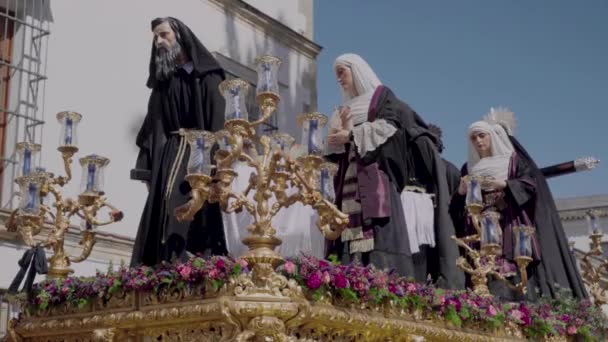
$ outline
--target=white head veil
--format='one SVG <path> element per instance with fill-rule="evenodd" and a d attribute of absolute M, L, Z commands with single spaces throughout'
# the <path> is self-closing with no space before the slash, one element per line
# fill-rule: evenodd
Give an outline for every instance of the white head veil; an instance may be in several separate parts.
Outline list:
<path fill-rule="evenodd" d="M 469 174 L 474 175 L 490 177 L 499 180 L 506 180 L 508 177 L 509 165 L 511 157 L 514 152 L 514 149 L 510 141 L 506 132 L 502 126 L 498 124 L 492 124 L 485 121 L 479 121 L 474 123 L 469 127 L 467 136 L 468 144 L 468 164 Z M 480 158 L 480 157 L 473 143 L 470 138 L 474 132 L 483 132 L 490 135 L 491 143 L 491 157 Z"/>
<path fill-rule="evenodd" d="M 367 121 L 367 116 L 372 96 L 376 88 L 382 84 L 378 77 L 366 61 L 358 55 L 349 53 L 340 56 L 335 60 L 334 67 L 334 71 L 339 66 L 344 66 L 350 69 L 352 75 L 352 79 L 356 96 L 353 96 L 340 87 L 343 99 L 342 105 L 350 107 L 350 112 L 352 116 L 354 125 Z M 330 122 L 330 128 L 339 128 L 341 124 L 340 118 L 335 111 Z"/>

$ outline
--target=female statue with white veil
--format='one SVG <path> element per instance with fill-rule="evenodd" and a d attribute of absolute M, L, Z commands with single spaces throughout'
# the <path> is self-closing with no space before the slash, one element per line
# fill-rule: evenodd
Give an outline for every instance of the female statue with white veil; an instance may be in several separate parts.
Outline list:
<path fill-rule="evenodd" d="M 469 175 L 481 177 L 485 180 L 481 182 L 484 207 L 484 211 L 491 210 L 499 213 L 502 230 L 502 255 L 499 261 L 503 271 L 515 271 L 516 241 L 516 226 L 527 226 L 534 227 L 530 245 L 532 261 L 527 268 L 528 281 L 526 299 L 534 300 L 541 296 L 555 297 L 557 295 L 556 286 L 569 290 L 578 298 L 586 295 L 579 281 L 552 281 L 552 277 L 561 274 L 570 274 L 570 279 L 581 279 L 575 268 L 572 272 L 568 259 L 563 258 L 570 255 L 566 247 L 561 250 L 559 244 L 547 247 L 542 238 L 551 239 L 546 232 L 553 229 L 539 216 L 538 203 L 543 199 L 538 192 L 538 178 L 529 159 L 514 146 L 513 140 L 502 125 L 489 120 L 472 123 L 468 131 L 468 140 L 469 152 L 468 161 L 462 168 L 462 176 Z M 456 226 L 465 230 L 464 235 L 473 232 L 471 223 L 466 214 L 465 199 L 467 188 L 463 180 L 451 203 L 451 213 Z M 523 299 L 521 294 L 510 289 L 501 282 L 489 281 L 489 287 L 493 295 L 511 301 Z M 552 274 L 546 270 L 553 270 Z"/>
<path fill-rule="evenodd" d="M 382 268 L 393 269 L 401 275 L 415 278 L 419 281 L 426 281 L 429 274 L 442 287 L 461 288 L 464 284 L 464 275 L 455 266 L 454 262 L 458 256 L 458 249 L 449 237 L 455 233 L 448 212 L 449 195 L 444 165 L 434 143 L 436 138 L 423 121 L 409 106 L 397 98 L 389 88 L 383 85 L 372 69 L 359 55 L 346 54 L 337 58 L 334 67 L 343 95 L 343 104 L 331 117 L 326 149 L 326 157 L 338 163 L 339 167 L 335 181 L 336 203 L 349 217 L 350 222 L 340 239 L 330 244 L 330 253 L 337 253 L 343 262 L 356 261 Z M 403 194 L 417 188 L 425 200 L 418 201 L 423 206 L 418 210 L 404 206 Z M 418 224 L 406 219 L 406 214 L 419 216 Z M 412 225 L 423 227 L 418 229 Z"/>

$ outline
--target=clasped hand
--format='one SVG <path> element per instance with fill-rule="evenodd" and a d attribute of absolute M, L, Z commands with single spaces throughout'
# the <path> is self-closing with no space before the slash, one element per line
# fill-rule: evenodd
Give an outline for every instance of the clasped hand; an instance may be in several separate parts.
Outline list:
<path fill-rule="evenodd" d="M 488 179 L 484 179 L 481 183 L 482 188 L 485 189 L 499 190 L 503 190 L 507 187 L 506 181 L 502 180 L 498 180 L 491 178 L 486 178 Z M 465 181 L 463 176 L 463 178 L 461 178 L 460 184 L 458 189 L 458 193 L 461 195 L 465 195 L 467 192 L 467 185 Z"/>
<path fill-rule="evenodd" d="M 339 114 L 341 123 L 341 128 L 331 128 L 329 133 L 327 137 L 327 142 L 330 146 L 335 147 L 348 143 L 350 139 L 350 133 L 353 127 L 353 124 L 351 119 L 350 108 L 346 106 L 340 106 L 338 114 Z"/>

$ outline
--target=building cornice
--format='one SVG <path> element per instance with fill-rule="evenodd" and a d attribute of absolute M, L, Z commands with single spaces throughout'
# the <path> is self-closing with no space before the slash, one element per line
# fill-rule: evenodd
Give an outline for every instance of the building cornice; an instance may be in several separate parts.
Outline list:
<path fill-rule="evenodd" d="M 562 221 L 576 221 L 585 219 L 587 211 L 591 209 L 599 210 L 598 217 L 608 217 L 608 206 L 602 206 L 600 207 L 594 207 L 584 208 L 572 210 L 565 210 L 559 211 L 559 216 Z"/>
<path fill-rule="evenodd" d="M 286 46 L 294 49 L 302 53 L 315 61 L 322 48 L 321 46 L 277 20 L 266 14 L 242 0 L 209 0 L 210 3 L 215 5 L 224 11 L 233 14 L 236 18 L 257 28 L 269 35 Z"/>
<path fill-rule="evenodd" d="M 92 254 L 101 255 L 109 255 L 128 258 L 131 255 L 134 243 L 134 239 L 126 236 L 105 232 L 98 230 L 96 233 L 96 243 Z M 22 238 L 17 232 L 10 232 L 6 230 L 5 224 L 11 213 L 5 210 L 0 210 L 0 241 L 16 245 L 24 245 Z M 66 234 L 65 241 L 66 247 L 77 248 L 81 239 L 80 228 L 71 225 Z M 35 241 L 40 241 L 48 236 L 51 232 L 53 228 L 50 223 L 46 223 L 43 228 L 40 234 L 35 237 Z"/>

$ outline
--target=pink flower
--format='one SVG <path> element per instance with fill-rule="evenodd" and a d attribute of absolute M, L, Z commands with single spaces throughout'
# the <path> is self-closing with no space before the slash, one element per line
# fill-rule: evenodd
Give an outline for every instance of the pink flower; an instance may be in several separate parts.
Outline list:
<path fill-rule="evenodd" d="M 383 286 L 386 284 L 387 280 L 387 279 L 386 275 L 382 274 L 378 275 L 377 274 L 375 281 L 374 280 L 375 285 L 379 286 Z"/>
<path fill-rule="evenodd" d="M 494 306 L 492 305 L 491 304 L 488 308 L 487 313 L 489 316 L 493 317 L 497 315 L 497 312 Z"/>
<path fill-rule="evenodd" d="M 348 284 L 346 277 L 342 274 L 336 274 L 334 278 L 334 286 L 337 288 L 345 288 L 349 285 Z"/>
<path fill-rule="evenodd" d="M 575 326 L 571 325 L 567 327 L 567 333 L 570 335 L 575 335 L 577 332 L 577 328 Z"/>
<path fill-rule="evenodd" d="M 511 317 L 517 320 L 522 320 L 523 314 L 520 310 L 516 309 L 515 309 L 510 312 Z"/>
<path fill-rule="evenodd" d="M 225 264 L 224 260 L 222 259 L 218 259 L 216 263 L 216 267 L 219 268 L 223 268 Z"/>
<path fill-rule="evenodd" d="M 244 269 L 245 268 L 248 266 L 248 262 L 244 259 L 242 259 L 242 258 L 238 260 L 239 265 Z"/>
<path fill-rule="evenodd" d="M 292 262 L 287 260 L 283 266 L 285 270 L 288 274 L 295 274 L 296 269 L 296 265 Z"/>
<path fill-rule="evenodd" d="M 359 281 L 355 281 L 355 284 L 354 282 L 353 287 L 356 291 L 361 292 L 365 290 L 365 284 L 363 282 Z"/>
<path fill-rule="evenodd" d="M 445 304 L 446 300 L 445 301 L 445 296 L 441 295 L 438 298 L 440 306 L 441 305 Z"/>
<path fill-rule="evenodd" d="M 218 270 L 214 269 L 213 269 L 209 271 L 209 277 L 212 279 L 216 279 L 218 275 Z"/>
<path fill-rule="evenodd" d="M 308 288 L 313 290 L 318 289 L 321 285 L 322 284 L 321 277 L 319 273 L 320 272 L 315 272 L 308 277 L 307 282 L 307 286 Z"/>
<path fill-rule="evenodd" d="M 192 270 L 190 266 L 186 265 L 182 265 L 179 270 L 180 275 L 185 279 L 183 280 L 189 280 L 191 273 Z"/>
<path fill-rule="evenodd" d="M 415 284 L 411 283 L 407 284 L 406 290 L 409 292 L 415 292 L 417 289 Z"/>
<path fill-rule="evenodd" d="M 323 283 L 328 284 L 331 282 L 331 278 L 329 273 L 326 271 L 324 271 L 323 274 L 322 279 Z"/>

